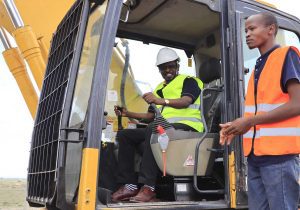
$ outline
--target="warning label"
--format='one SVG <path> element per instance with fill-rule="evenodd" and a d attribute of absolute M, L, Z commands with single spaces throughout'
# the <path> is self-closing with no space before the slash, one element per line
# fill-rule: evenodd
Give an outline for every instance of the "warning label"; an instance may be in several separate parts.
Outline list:
<path fill-rule="evenodd" d="M 194 166 L 194 162 L 193 157 L 192 155 L 188 155 L 188 156 L 183 165 L 185 167 L 190 166 Z"/>

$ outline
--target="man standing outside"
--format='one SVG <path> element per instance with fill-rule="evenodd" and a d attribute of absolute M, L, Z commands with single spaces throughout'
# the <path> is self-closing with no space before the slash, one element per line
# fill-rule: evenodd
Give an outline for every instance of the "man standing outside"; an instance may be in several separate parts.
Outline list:
<path fill-rule="evenodd" d="M 299 51 L 294 47 L 281 47 L 275 43 L 275 38 L 278 28 L 277 20 L 272 14 L 264 13 L 249 16 L 245 22 L 246 42 L 250 49 L 258 48 L 261 55 L 256 62 L 255 68 L 249 81 L 245 104 L 245 116 L 221 125 L 220 137 L 220 144 L 230 144 L 233 138 L 237 135 L 244 134 L 243 141 L 244 155 L 248 157 L 248 204 L 250 210 L 270 209 L 273 210 L 294 210 L 298 209 L 299 194 L 299 177 L 300 129 L 300 66 Z"/>
<path fill-rule="evenodd" d="M 177 129 L 203 132 L 203 126 L 200 115 L 200 94 L 203 84 L 199 79 L 183 75 L 178 74 L 179 68 L 179 58 L 176 52 L 169 48 L 161 48 L 157 56 L 156 64 L 164 80 L 164 81 L 157 86 L 153 93 L 147 93 L 143 95 L 144 100 L 149 104 L 153 103 L 161 108 L 162 116 Z M 117 182 L 123 185 L 117 191 L 112 194 L 112 201 L 116 202 L 120 201 L 143 202 L 155 201 L 156 198 L 155 187 L 156 180 L 159 170 L 152 153 L 150 145 L 150 140 L 152 132 L 152 122 L 145 128 L 119 130 L 116 137 L 119 143 L 118 160 L 118 169 Z M 122 113 L 115 107 L 116 114 L 131 118 L 153 120 L 154 118 L 154 112 L 149 106 L 148 113 L 139 113 L 131 112 L 123 108 Z M 138 180 L 134 170 L 134 157 L 136 148 L 144 142 L 142 159 Z M 143 185 L 139 191 L 138 184 Z"/>

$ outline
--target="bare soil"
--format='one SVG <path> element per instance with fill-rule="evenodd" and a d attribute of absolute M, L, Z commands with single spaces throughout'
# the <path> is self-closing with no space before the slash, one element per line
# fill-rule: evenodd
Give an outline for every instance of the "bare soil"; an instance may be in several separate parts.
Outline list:
<path fill-rule="evenodd" d="M 29 208 L 27 203 L 26 200 L 26 179 L 8 179 L 0 178 L 0 210 L 27 210 L 31 209 L 33 210 L 36 208 Z"/>

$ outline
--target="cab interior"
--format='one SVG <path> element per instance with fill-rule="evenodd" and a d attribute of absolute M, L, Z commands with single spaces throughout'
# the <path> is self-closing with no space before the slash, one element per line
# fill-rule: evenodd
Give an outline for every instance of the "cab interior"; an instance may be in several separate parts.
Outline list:
<path fill-rule="evenodd" d="M 173 129 L 166 131 L 170 138 L 167 154 L 167 176 L 159 176 L 156 187 L 157 198 L 164 202 L 171 202 L 180 201 L 184 202 L 201 201 L 223 202 L 225 198 L 227 174 L 223 148 L 218 144 L 219 138 L 219 126 L 222 116 L 222 78 L 221 55 L 221 18 L 220 13 L 216 12 L 218 5 L 212 3 L 208 5 L 194 1 L 168 0 L 145 0 L 129 6 L 124 3 L 117 31 L 118 40 L 125 46 L 122 40 L 130 41 L 122 54 L 123 62 L 126 63 L 126 49 L 131 51 L 130 45 L 131 41 L 142 43 L 142 48 L 148 48 L 153 45 L 160 47 L 169 47 L 184 52 L 184 60 L 193 60 L 194 75 L 203 81 L 205 90 L 202 90 L 202 113 L 206 123 L 206 128 L 203 133 L 182 131 Z M 118 101 L 107 100 L 105 106 L 108 113 L 107 117 L 108 123 L 116 118 L 113 111 L 113 104 L 122 105 L 132 111 L 138 110 L 146 112 L 148 105 L 142 100 L 138 85 L 130 86 L 130 82 L 136 83 L 132 71 L 133 66 L 129 65 L 127 72 L 122 74 L 125 85 L 119 84 L 118 89 Z M 116 205 L 111 203 L 108 194 L 118 188 L 116 183 L 109 186 L 101 179 L 101 173 L 104 177 L 100 156 L 100 169 L 98 198 L 103 204 Z M 134 123 L 134 127 L 146 126 L 147 123 L 134 121 L 124 118 L 122 123 L 119 118 L 118 125 L 111 123 L 111 137 L 116 144 L 115 136 L 117 129 L 129 127 Z M 151 146 L 157 164 L 162 169 L 162 161 L 161 152 L 157 142 L 157 134 L 153 132 Z M 116 83 L 122 83 L 122 77 L 117 81 L 115 65 L 112 61 L 108 85 L 108 91 L 117 85 Z M 140 151 L 137 147 L 136 170 L 138 174 Z M 187 157 L 192 156 L 192 164 L 186 164 Z M 199 147 L 198 158 L 198 162 L 195 158 L 195 150 Z M 130 63 L 134 62 L 135 57 L 130 55 Z M 180 70 L 189 66 L 182 64 Z M 151 56 L 156 57 L 157 50 Z M 128 92 L 123 93 L 125 87 Z M 156 68 L 153 62 L 152 69 Z M 116 41 L 115 49 L 119 43 Z M 132 88 L 131 93 L 127 88 Z M 144 55 L 146 59 L 150 55 Z M 123 66 L 123 71 L 127 68 Z"/>

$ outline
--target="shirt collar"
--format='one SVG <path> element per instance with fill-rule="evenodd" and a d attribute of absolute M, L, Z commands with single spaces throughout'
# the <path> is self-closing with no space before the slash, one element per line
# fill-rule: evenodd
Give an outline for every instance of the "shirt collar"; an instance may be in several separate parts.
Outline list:
<path fill-rule="evenodd" d="M 256 62 L 257 63 L 268 57 L 274 50 L 280 47 L 280 45 L 276 45 L 270 49 L 265 53 L 258 58 Z"/>

